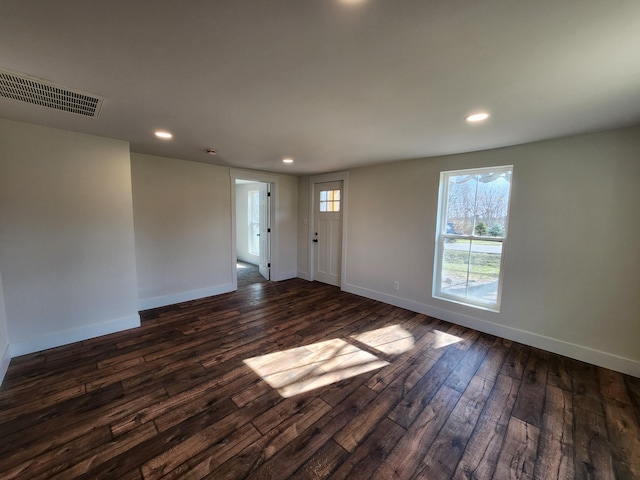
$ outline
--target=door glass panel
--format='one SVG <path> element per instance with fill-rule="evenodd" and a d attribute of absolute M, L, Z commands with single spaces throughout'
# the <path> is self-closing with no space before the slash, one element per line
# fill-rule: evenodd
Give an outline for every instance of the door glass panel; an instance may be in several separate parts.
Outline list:
<path fill-rule="evenodd" d="M 320 203 L 319 207 L 321 212 L 340 212 L 340 190 L 321 190 L 320 193 Z"/>

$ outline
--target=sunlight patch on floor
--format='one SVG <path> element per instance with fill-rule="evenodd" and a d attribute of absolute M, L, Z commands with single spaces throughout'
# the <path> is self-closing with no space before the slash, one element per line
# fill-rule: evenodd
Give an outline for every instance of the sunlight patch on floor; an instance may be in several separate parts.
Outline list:
<path fill-rule="evenodd" d="M 243 360 L 246 364 L 282 396 L 286 398 L 368 372 L 385 366 L 389 363 L 340 339 L 330 340 Z"/>
<path fill-rule="evenodd" d="M 407 330 L 396 324 L 391 326 L 385 327 L 356 335 L 350 337 L 356 340 L 383 353 L 390 355 L 398 355 L 408 351 L 414 347 L 415 343 L 413 335 Z"/>
<path fill-rule="evenodd" d="M 442 348 L 447 346 L 453 344 L 463 341 L 464 340 L 460 337 L 443 332 L 438 330 L 434 330 L 435 336 L 434 348 L 439 349 L 437 348 Z"/>
<path fill-rule="evenodd" d="M 383 355 L 399 355 L 415 348 L 415 339 L 409 331 L 397 324 L 353 335 L 345 340 L 338 338 L 246 359 L 243 362 L 281 395 L 286 398 L 387 366 L 389 362 L 381 359 L 377 356 L 356 346 L 361 343 Z M 438 330 L 432 330 L 435 337 L 433 347 L 437 349 L 461 342 L 463 338 Z"/>

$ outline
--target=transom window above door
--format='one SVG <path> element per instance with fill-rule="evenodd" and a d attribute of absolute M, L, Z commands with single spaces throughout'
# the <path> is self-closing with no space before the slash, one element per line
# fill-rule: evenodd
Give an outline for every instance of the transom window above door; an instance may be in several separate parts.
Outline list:
<path fill-rule="evenodd" d="M 340 211 L 340 205 L 341 199 L 340 195 L 341 191 L 339 190 L 320 190 L 320 212 L 336 212 Z"/>

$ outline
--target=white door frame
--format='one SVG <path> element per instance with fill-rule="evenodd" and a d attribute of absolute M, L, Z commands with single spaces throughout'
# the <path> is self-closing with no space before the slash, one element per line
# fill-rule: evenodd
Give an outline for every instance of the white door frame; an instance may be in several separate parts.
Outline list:
<path fill-rule="evenodd" d="M 343 291 L 346 280 L 347 237 L 348 195 L 348 187 L 349 171 L 341 171 L 326 174 L 309 176 L 309 225 L 308 240 L 309 244 L 308 265 L 308 270 L 310 273 L 310 280 L 315 280 L 314 248 L 312 240 L 314 231 L 315 221 L 315 198 L 316 184 L 337 181 L 343 181 L 342 202 L 342 236 L 341 273 L 341 283 L 340 287 Z"/>
<path fill-rule="evenodd" d="M 259 261 L 258 268 L 260 273 L 265 279 L 270 280 L 271 278 L 270 272 L 271 268 L 271 250 L 270 246 L 271 242 L 271 219 L 270 214 L 271 210 L 270 206 L 271 202 L 271 183 L 260 183 L 261 187 L 259 191 L 259 216 L 260 220 L 259 233 L 260 237 L 259 242 Z"/>
<path fill-rule="evenodd" d="M 278 207 L 277 202 L 277 195 L 279 179 L 278 175 L 239 169 L 230 169 L 231 203 L 231 242 L 232 248 L 230 262 L 229 266 L 231 271 L 233 290 L 237 290 L 237 271 L 236 267 L 237 253 L 236 238 L 237 234 L 236 229 L 236 179 L 246 180 L 270 184 L 271 197 L 270 220 L 270 226 L 271 230 L 270 237 L 271 270 L 270 277 L 273 280 L 277 278 L 276 272 L 279 272 L 277 248 L 278 244 L 278 230 L 275 226 L 275 212 Z"/>

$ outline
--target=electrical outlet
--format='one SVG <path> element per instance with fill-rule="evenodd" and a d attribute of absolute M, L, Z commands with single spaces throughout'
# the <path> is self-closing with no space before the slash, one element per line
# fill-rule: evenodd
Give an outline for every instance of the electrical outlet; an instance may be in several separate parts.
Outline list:
<path fill-rule="evenodd" d="M 399 283 L 398 281 L 394 281 L 393 284 L 393 290 L 395 291 L 399 291 Z"/>

